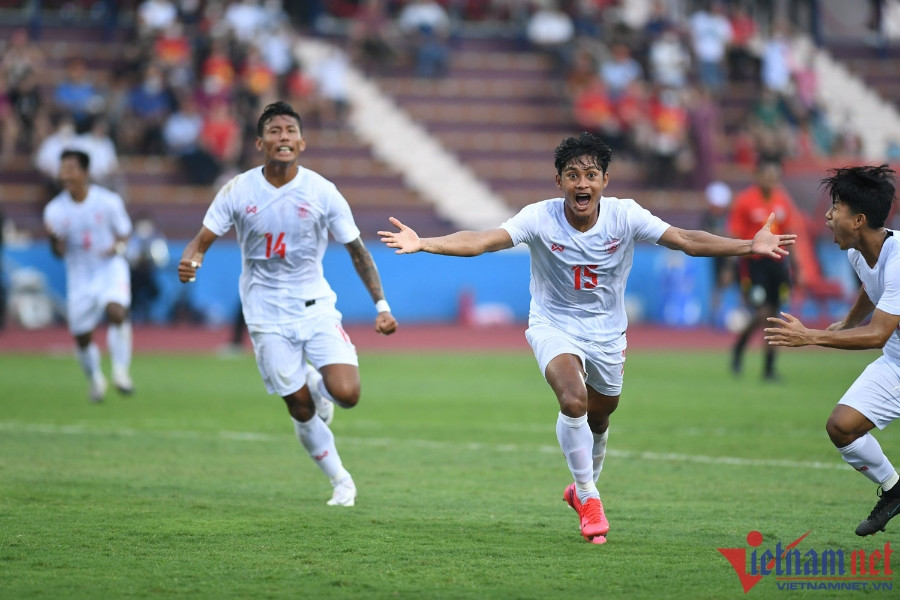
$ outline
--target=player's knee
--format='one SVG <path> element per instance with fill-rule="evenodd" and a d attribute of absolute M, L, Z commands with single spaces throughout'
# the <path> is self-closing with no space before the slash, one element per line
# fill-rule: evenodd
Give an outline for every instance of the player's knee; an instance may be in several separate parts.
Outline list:
<path fill-rule="evenodd" d="M 359 381 L 337 381 L 339 382 L 326 381 L 326 387 L 329 393 L 342 408 L 352 408 L 358 403 L 361 395 L 361 387 Z"/>
<path fill-rule="evenodd" d="M 579 390 L 564 390 L 558 394 L 558 400 L 562 414 L 571 417 L 579 417 L 587 414 L 587 396 L 583 389 Z"/>
<path fill-rule="evenodd" d="M 835 415 L 831 415 L 826 423 L 826 431 L 831 441 L 836 447 L 841 448 L 850 444 L 858 437 L 841 423 L 840 419 L 835 417 Z"/>
<path fill-rule="evenodd" d="M 311 398 L 303 398 L 298 392 L 289 396 L 284 396 L 283 399 L 290 415 L 299 422 L 306 422 L 313 418 L 316 414 L 315 406 Z"/>

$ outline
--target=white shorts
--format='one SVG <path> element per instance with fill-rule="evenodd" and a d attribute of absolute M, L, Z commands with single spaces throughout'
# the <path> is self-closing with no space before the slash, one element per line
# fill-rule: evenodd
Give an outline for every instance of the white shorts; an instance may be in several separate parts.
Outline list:
<path fill-rule="evenodd" d="M 253 344 L 258 367 L 268 393 L 284 397 L 297 391 L 306 385 L 305 364 L 307 360 L 317 369 L 329 364 L 349 364 L 358 366 L 358 359 L 355 347 L 341 325 L 341 315 L 332 304 L 319 303 L 309 308 L 309 317 L 299 321 L 279 325 L 277 329 L 248 327 Z"/>
<path fill-rule="evenodd" d="M 603 344 L 580 340 L 552 326 L 544 324 L 535 324 L 526 329 L 526 337 L 533 350 L 541 371 L 544 376 L 548 365 L 554 358 L 562 354 L 573 354 L 580 358 L 586 374 L 586 384 L 598 392 L 610 396 L 620 396 L 623 383 L 626 341 L 624 334 L 617 340 Z"/>
<path fill-rule="evenodd" d="M 76 336 L 93 331 L 104 317 L 106 308 L 110 304 L 118 304 L 126 308 L 130 308 L 131 300 L 130 272 L 127 262 L 123 260 L 109 262 L 101 271 L 93 273 L 90 280 L 78 281 L 69 281 L 67 288 L 67 316 L 69 331 Z"/>
<path fill-rule="evenodd" d="M 900 366 L 883 355 L 868 365 L 865 369 L 840 399 L 839 404 L 848 406 L 858 411 L 871 421 L 879 429 L 883 429 L 889 424 L 900 417 Z"/>

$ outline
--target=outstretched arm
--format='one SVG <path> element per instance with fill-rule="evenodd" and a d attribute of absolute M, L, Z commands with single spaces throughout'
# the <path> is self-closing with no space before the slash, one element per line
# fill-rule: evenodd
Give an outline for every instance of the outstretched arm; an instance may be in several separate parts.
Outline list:
<path fill-rule="evenodd" d="M 397 323 L 391 312 L 385 298 L 379 274 L 371 254 L 365 246 L 361 238 L 357 239 L 345 245 L 350 255 L 355 269 L 376 305 L 377 313 L 375 324 L 375 331 L 387 335 L 394 333 L 397 328 Z"/>
<path fill-rule="evenodd" d="M 875 308 L 871 321 L 865 325 L 846 329 L 808 329 L 795 317 L 787 313 L 782 313 L 782 318 L 770 316 L 767 320 L 775 327 L 765 328 L 765 339 L 771 346 L 790 346 L 794 347 L 810 345 L 853 350 L 878 349 L 885 345 L 900 323 L 900 315 L 893 315 Z"/>
<path fill-rule="evenodd" d="M 444 236 L 431 238 L 419 238 L 415 231 L 402 223 L 394 217 L 390 217 L 390 222 L 400 230 L 396 232 L 384 231 L 377 232 L 381 237 L 381 241 L 391 248 L 396 248 L 396 254 L 407 254 L 421 251 L 436 254 L 467 257 L 477 256 L 487 252 L 493 252 L 513 247 L 513 242 L 508 232 L 501 228 L 481 232 L 469 231 L 461 231 Z"/>
<path fill-rule="evenodd" d="M 790 253 L 781 246 L 794 245 L 796 234 L 773 234 L 770 229 L 774 221 L 774 213 L 771 213 L 765 225 L 756 234 L 752 240 L 742 240 L 724 237 L 713 234 L 700 230 L 686 230 L 674 227 L 669 227 L 660 238 L 658 243 L 668 248 L 681 251 L 692 256 L 740 256 L 748 254 L 758 254 L 775 258 L 780 258 Z"/>
<path fill-rule="evenodd" d="M 188 244 L 185 248 L 178 266 L 178 270 L 179 280 L 183 283 L 191 282 L 195 280 L 197 270 L 202 264 L 205 253 L 218 237 L 218 236 L 205 227 L 201 227 L 200 231 Z"/>

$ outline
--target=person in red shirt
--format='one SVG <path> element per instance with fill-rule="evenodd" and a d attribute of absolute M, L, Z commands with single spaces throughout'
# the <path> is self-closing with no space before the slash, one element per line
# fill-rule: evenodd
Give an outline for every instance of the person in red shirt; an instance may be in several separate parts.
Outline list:
<path fill-rule="evenodd" d="M 738 265 L 739 280 L 746 304 L 751 313 L 751 317 L 744 329 L 739 334 L 732 351 L 731 369 L 736 375 L 741 373 L 744 352 L 751 336 L 755 331 L 765 326 L 768 318 L 778 316 L 780 305 L 788 299 L 791 283 L 790 267 L 787 262 L 760 256 L 740 257 Z M 766 221 L 770 214 L 775 214 L 772 232 L 778 234 L 796 231 L 801 216 L 790 196 L 780 185 L 782 170 L 780 163 L 764 159 L 757 166 L 755 183 L 738 194 L 735 198 L 728 222 L 728 228 L 732 236 L 741 237 L 758 230 Z M 766 344 L 763 377 L 768 380 L 777 379 L 775 368 L 775 347 Z"/>

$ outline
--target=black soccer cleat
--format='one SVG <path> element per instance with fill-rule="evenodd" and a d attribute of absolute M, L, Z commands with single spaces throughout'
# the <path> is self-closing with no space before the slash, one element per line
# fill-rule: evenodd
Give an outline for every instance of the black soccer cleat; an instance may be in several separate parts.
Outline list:
<path fill-rule="evenodd" d="M 880 531 L 885 531 L 886 524 L 894 517 L 900 513 L 900 485 L 895 484 L 887 493 L 880 486 L 877 492 L 879 499 L 868 518 L 861 522 L 856 529 L 855 533 L 859 536 L 866 536 L 874 534 Z"/>

